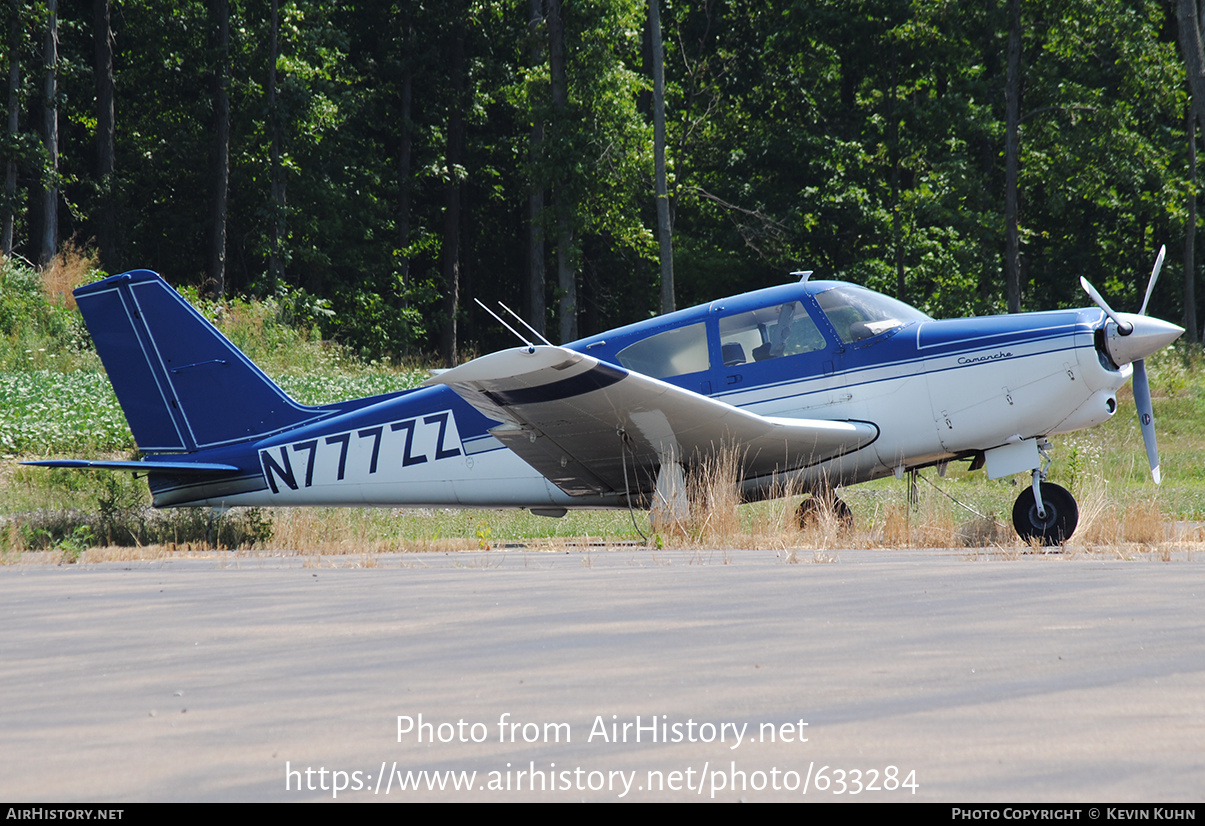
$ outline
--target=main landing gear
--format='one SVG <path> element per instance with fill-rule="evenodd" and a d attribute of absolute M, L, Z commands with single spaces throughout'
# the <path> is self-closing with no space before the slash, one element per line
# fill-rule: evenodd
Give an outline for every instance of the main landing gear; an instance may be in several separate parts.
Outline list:
<path fill-rule="evenodd" d="M 1032 485 L 1018 497 L 1013 508 L 1013 521 L 1015 529 L 1022 539 L 1028 541 L 1036 540 L 1047 546 L 1062 544 L 1072 536 L 1078 524 L 1078 508 L 1072 494 L 1063 487 L 1045 481 L 1050 458 L 1046 451 L 1050 443 L 1044 443 L 1039 446 L 1040 453 L 1045 460 L 1041 467 L 1032 470 Z"/>

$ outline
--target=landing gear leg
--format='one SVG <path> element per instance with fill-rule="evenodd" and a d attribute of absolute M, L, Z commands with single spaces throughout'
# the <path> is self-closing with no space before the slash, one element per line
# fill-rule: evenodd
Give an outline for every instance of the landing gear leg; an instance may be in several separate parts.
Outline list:
<path fill-rule="evenodd" d="M 1021 538 L 1027 541 L 1038 540 L 1044 545 L 1050 546 L 1062 544 L 1072 536 L 1078 524 L 1078 509 L 1072 494 L 1060 486 L 1045 481 L 1050 460 L 1047 450 L 1049 443 L 1044 441 L 1038 448 L 1045 461 L 1041 467 L 1033 470 L 1031 486 L 1019 496 L 1014 505 L 1013 512 L 1014 527 Z"/>

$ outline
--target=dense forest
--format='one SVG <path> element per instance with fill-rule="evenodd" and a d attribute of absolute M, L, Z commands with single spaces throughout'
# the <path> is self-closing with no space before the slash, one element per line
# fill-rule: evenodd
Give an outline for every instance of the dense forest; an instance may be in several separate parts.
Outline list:
<path fill-rule="evenodd" d="M 373 358 L 438 351 L 445 361 L 508 344 L 510 336 L 471 303 L 502 300 L 556 342 L 661 312 L 781 281 L 798 268 L 864 284 L 944 316 L 1084 305 L 1077 278 L 1087 274 L 1119 309 L 1136 310 L 1157 248 L 1167 242 L 1170 259 L 1151 311 L 1196 331 L 1197 132 L 1205 123 L 1205 72 L 1197 0 L 447 0 L 322 0 L 8 0 L 2 5 L 8 117 L 0 152 L 5 169 L 2 252 L 44 264 L 64 242 L 94 247 L 106 272 L 146 267 L 210 295 L 286 295 L 302 319 Z"/>

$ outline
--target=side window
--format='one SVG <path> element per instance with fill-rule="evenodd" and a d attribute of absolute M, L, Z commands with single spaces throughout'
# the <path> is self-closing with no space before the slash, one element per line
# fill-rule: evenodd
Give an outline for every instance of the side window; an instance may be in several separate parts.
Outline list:
<path fill-rule="evenodd" d="M 710 366 L 705 324 L 700 323 L 669 330 L 654 335 L 626 347 L 617 354 L 620 364 L 630 370 L 656 378 L 666 378 L 708 370 Z"/>
<path fill-rule="evenodd" d="M 729 366 L 822 350 L 827 343 L 817 326 L 800 303 L 796 301 L 720 318 L 719 325 L 722 359 L 725 366 Z"/>

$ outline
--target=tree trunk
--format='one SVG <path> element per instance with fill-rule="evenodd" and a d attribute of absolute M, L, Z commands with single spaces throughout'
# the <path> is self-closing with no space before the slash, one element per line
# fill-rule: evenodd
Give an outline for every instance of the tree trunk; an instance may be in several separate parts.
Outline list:
<path fill-rule="evenodd" d="M 270 16 L 270 56 L 268 94 L 268 114 L 270 127 L 270 181 L 271 210 L 273 217 L 273 226 L 269 265 L 269 278 L 274 288 L 285 278 L 283 254 L 286 209 L 285 198 L 285 183 L 281 160 L 281 133 L 277 89 L 277 64 L 279 56 L 278 34 L 279 26 L 279 0 L 272 0 Z"/>
<path fill-rule="evenodd" d="M 110 14 L 110 0 L 93 0 L 94 20 L 93 38 L 95 59 L 94 70 L 97 101 L 97 178 L 99 186 L 99 207 L 97 240 L 102 265 L 111 271 L 119 266 L 115 242 L 116 227 L 114 182 L 115 162 L 115 127 L 113 49 Z"/>
<path fill-rule="evenodd" d="M 661 313 L 667 313 L 676 310 L 672 241 L 672 231 L 666 169 L 666 137 L 664 83 L 664 61 L 658 0 L 649 0 L 649 22 L 652 51 L 653 79 L 654 139 L 656 201 L 659 245 Z"/>
<path fill-rule="evenodd" d="M 399 271 L 403 304 L 408 301 L 410 283 L 408 246 L 410 242 L 411 202 L 412 130 L 411 112 L 412 106 L 412 82 L 411 47 L 413 42 L 412 31 L 408 25 L 406 41 L 400 106 L 401 136 L 398 165 L 398 241 L 400 251 Z"/>
<path fill-rule="evenodd" d="M 545 238 L 543 226 L 544 196 L 543 177 L 537 169 L 543 150 L 545 128 L 542 116 L 533 109 L 533 113 L 529 147 L 529 160 L 532 170 L 532 179 L 528 208 L 528 280 L 526 294 L 527 316 L 533 328 L 542 335 L 546 332 L 546 312 L 545 293 L 546 289 Z M 544 53 L 541 43 L 541 25 L 544 19 L 543 0 L 530 0 L 529 34 L 532 66 L 537 68 L 543 63 Z"/>
<path fill-rule="evenodd" d="M 43 56 L 44 81 L 43 88 L 43 138 L 46 155 L 42 208 L 42 228 L 39 261 L 42 266 L 47 266 L 56 254 L 58 243 L 58 223 L 57 212 L 59 193 L 58 180 L 57 60 L 58 43 L 57 26 L 57 0 L 47 0 L 48 17 Z"/>
<path fill-rule="evenodd" d="M 1178 0 L 1177 6 L 1180 50 L 1185 63 L 1190 92 L 1190 110 L 1186 129 L 1189 139 L 1190 194 L 1188 198 L 1188 215 L 1186 229 L 1183 296 L 1185 328 L 1190 340 L 1197 341 L 1195 298 L 1195 239 L 1198 187 L 1196 167 L 1196 124 L 1205 132 L 1205 54 L 1202 49 L 1201 28 L 1196 0 Z"/>
<path fill-rule="evenodd" d="M 15 148 L 19 123 L 20 52 L 21 40 L 20 9 L 18 3 L 12 2 L 12 20 L 8 39 L 9 62 L 7 139 L 10 146 Z M 2 227 L 0 227 L 0 252 L 7 258 L 12 254 L 16 200 L 17 166 L 15 157 L 10 157 L 6 165 L 5 194 L 3 209 Z"/>
<path fill-rule="evenodd" d="M 454 367 L 458 362 L 458 325 L 460 274 L 460 225 L 462 174 L 464 159 L 465 127 L 465 16 L 462 8 L 453 21 L 451 52 L 448 56 L 448 69 L 450 74 L 452 94 L 448 117 L 446 152 L 447 179 L 445 185 L 445 204 L 443 238 L 441 253 L 441 266 L 445 287 L 441 341 L 441 355 L 446 367 Z"/>
<path fill-rule="evenodd" d="M 570 207 L 569 184 L 565 177 L 566 171 L 560 170 L 561 178 L 554 193 L 557 227 L 557 267 L 560 298 L 558 314 L 559 320 L 560 343 L 566 343 L 578 338 L 576 273 L 573 264 L 573 243 L 570 222 Z M 552 102 L 562 129 L 567 115 L 567 84 L 565 58 L 565 42 L 562 0 L 548 0 L 548 20 L 550 44 L 550 72 Z"/>
<path fill-rule="evenodd" d="M 1195 105 L 1191 102 L 1185 122 L 1188 141 L 1189 191 L 1186 201 L 1186 220 L 1185 233 L 1183 295 L 1184 313 L 1184 324 L 1188 341 L 1197 342 L 1197 330 L 1195 300 L 1195 240 L 1198 211 L 1197 207 L 1198 187 L 1196 140 L 1196 125 L 1194 111 Z"/>
<path fill-rule="evenodd" d="M 890 48 L 888 83 L 884 95 L 887 122 L 889 126 L 892 202 L 892 250 L 893 262 L 896 273 L 896 298 L 902 301 L 907 301 L 902 215 L 902 193 L 901 178 L 902 174 L 900 120 L 896 110 L 898 94 L 898 56 L 896 43 L 892 41 Z"/>
<path fill-rule="evenodd" d="M 211 161 L 211 231 L 209 265 L 209 283 L 206 291 L 215 297 L 224 296 L 226 288 L 226 233 L 229 169 L 230 117 L 229 87 L 230 81 L 229 46 L 229 0 L 210 0 L 210 9 L 214 56 L 216 60 L 213 79 L 214 137 Z"/>
<path fill-rule="evenodd" d="M 1006 92 L 1006 184 L 1005 205 L 1006 239 L 1005 268 L 1008 312 L 1020 313 L 1020 268 L 1018 214 L 1018 191 L 1021 33 L 1020 0 L 1010 0 L 1009 5 L 1010 24 L 1008 46 Z"/>
<path fill-rule="evenodd" d="M 1205 132 L 1205 54 L 1202 49 L 1201 31 L 1198 19 L 1196 0 L 1177 0 L 1179 42 L 1182 56 L 1185 62 L 1187 78 L 1192 94 L 1192 106 L 1199 125 Z"/>

